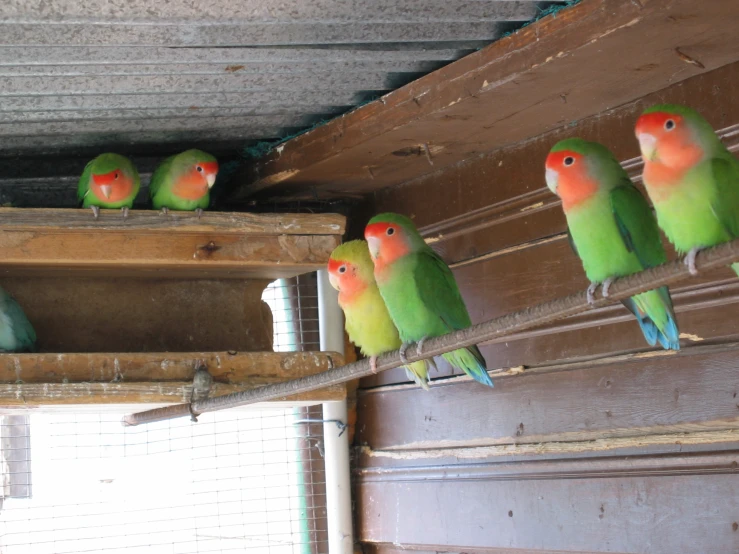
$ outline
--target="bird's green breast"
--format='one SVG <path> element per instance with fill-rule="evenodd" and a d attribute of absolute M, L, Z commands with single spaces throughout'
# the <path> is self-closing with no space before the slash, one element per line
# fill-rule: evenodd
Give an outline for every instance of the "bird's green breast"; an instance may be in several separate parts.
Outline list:
<path fill-rule="evenodd" d="M 607 194 L 598 194 L 566 212 L 568 226 L 589 281 L 601 282 L 610 277 L 626 275 L 643 269 L 637 257 L 628 250 L 621 235 Z"/>
<path fill-rule="evenodd" d="M 731 240 L 730 236 L 719 220 L 712 207 L 717 200 L 717 190 L 709 162 L 704 162 L 687 172 L 679 182 L 658 195 L 652 195 L 658 223 L 678 252 L 683 253 L 697 247 L 705 247 Z"/>
<path fill-rule="evenodd" d="M 437 336 L 445 333 L 449 330 L 444 326 L 439 317 L 425 306 L 415 279 L 415 274 L 418 254 L 409 254 L 395 261 L 390 267 L 386 268 L 384 274 L 376 276 L 381 293 L 386 305 L 403 341 L 417 341 L 426 336 Z"/>

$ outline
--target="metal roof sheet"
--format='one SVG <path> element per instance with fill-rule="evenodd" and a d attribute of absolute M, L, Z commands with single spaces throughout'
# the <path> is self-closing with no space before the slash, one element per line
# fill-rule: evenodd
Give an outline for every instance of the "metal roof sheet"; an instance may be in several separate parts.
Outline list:
<path fill-rule="evenodd" d="M 74 181 L 89 157 L 110 150 L 133 156 L 146 173 L 155 159 L 196 145 L 226 159 L 236 158 L 244 147 L 257 141 L 279 139 L 333 117 L 461 57 L 531 19 L 551 4 L 524 0 L 376 0 L 369 2 L 350 0 L 208 0 L 174 0 L 155 2 L 148 0 L 5 0 L 0 8 L 0 159 L 31 159 L 22 174 L 14 165 L 0 162 L 0 202 L 26 202 L 18 186 L 33 189 Z M 60 205 L 61 197 L 48 203 Z"/>

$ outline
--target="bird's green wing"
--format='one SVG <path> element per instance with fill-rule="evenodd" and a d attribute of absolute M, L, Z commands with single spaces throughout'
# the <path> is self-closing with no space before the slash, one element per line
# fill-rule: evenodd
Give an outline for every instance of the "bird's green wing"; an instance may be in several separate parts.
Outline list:
<path fill-rule="evenodd" d="M 575 254 L 575 255 L 579 257 L 579 255 L 575 242 L 569 229 L 568 227 L 566 234 L 568 243 Z"/>
<path fill-rule="evenodd" d="M 727 157 L 712 158 L 711 163 L 713 176 L 717 190 L 716 201 L 712 206 L 713 211 L 728 233 L 733 237 L 739 237 L 739 162 L 727 151 Z"/>
<path fill-rule="evenodd" d="M 444 261 L 431 248 L 417 253 L 417 263 L 414 269 L 414 277 L 421 300 L 428 310 L 438 315 L 446 327 L 450 330 L 458 330 L 471 326 L 470 318 L 454 277 L 451 271 Z"/>
<path fill-rule="evenodd" d="M 175 156 L 171 156 L 163 161 L 155 170 L 151 178 L 149 186 L 149 197 L 153 198 L 162 187 L 169 176 L 169 175 L 173 160 Z"/>
<path fill-rule="evenodd" d="M 78 205 L 81 205 L 83 201 L 85 196 L 89 191 L 89 186 L 92 170 L 93 159 L 86 165 L 78 183 L 77 193 L 77 197 Z"/>
<path fill-rule="evenodd" d="M 666 262 L 666 255 L 661 241 L 660 234 L 656 219 L 649 205 L 637 188 L 628 181 L 621 186 L 614 188 L 610 194 L 611 207 L 621 236 L 627 249 L 635 254 L 644 268 L 652 267 Z"/>

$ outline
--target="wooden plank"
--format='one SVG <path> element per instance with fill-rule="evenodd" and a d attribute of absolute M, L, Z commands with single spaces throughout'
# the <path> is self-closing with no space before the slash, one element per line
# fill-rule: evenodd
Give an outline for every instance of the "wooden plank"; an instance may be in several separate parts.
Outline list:
<path fill-rule="evenodd" d="M 337 365 L 343 364 L 343 358 L 337 353 L 300 352 L 292 353 L 257 352 L 249 353 L 224 352 L 188 352 L 184 353 L 5 354 L 0 354 L 0 407 L 43 405 L 126 403 L 173 403 L 190 402 L 193 375 L 199 366 L 205 365 L 213 377 L 212 397 L 326 371 L 331 367 L 329 358 Z M 278 399 L 277 401 L 296 401 L 317 403 L 345 398 L 345 389 L 342 384 L 322 390 Z"/>
<path fill-rule="evenodd" d="M 127 218 L 123 219 L 120 210 L 101 210 L 99 220 L 94 219 L 90 209 L 28 209 L 0 207 L 0 230 L 36 232 L 42 230 L 53 232 L 74 231 L 132 231 L 154 234 L 162 233 L 168 236 L 174 233 L 180 234 L 251 235 L 343 235 L 345 225 L 345 217 L 338 214 L 319 214 L 281 213 L 266 214 L 206 211 L 199 219 L 194 212 L 170 211 L 166 216 L 155 210 L 130 210 Z"/>
<path fill-rule="evenodd" d="M 156 212 L 140 212 L 124 222 L 120 214 L 104 214 L 99 225 L 88 211 L 80 210 L 48 210 L 0 209 L 0 270 L 8 274 L 26 274 L 53 271 L 66 272 L 78 270 L 119 275 L 144 271 L 172 277 L 195 276 L 243 278 L 274 278 L 287 277 L 322 268 L 331 252 L 340 242 L 344 218 L 336 215 L 256 216 L 252 214 L 227 214 L 204 216 L 205 223 L 200 224 L 194 215 L 175 215 L 171 224 Z M 267 222 L 261 229 L 261 220 Z"/>
<path fill-rule="evenodd" d="M 461 464 L 444 468 L 383 470 L 380 474 L 360 475 L 357 485 L 359 540 L 379 544 L 378 553 L 393 552 L 382 547 L 396 544 L 413 551 L 491 553 L 601 552 L 667 554 L 695 552 L 739 552 L 739 480 L 737 476 L 739 458 L 737 452 L 724 453 L 541 462 L 519 462 L 515 464 Z"/>
<path fill-rule="evenodd" d="M 374 191 L 435 172 L 472 156 L 519 142 L 634 100 L 676 82 L 739 60 L 739 52 L 733 45 L 736 12 L 733 0 L 720 0 L 701 5 L 689 0 L 587 0 L 543 19 L 495 43 L 329 123 L 285 143 L 241 174 L 242 185 L 234 198 L 291 196 L 296 198 L 349 196 Z"/>
<path fill-rule="evenodd" d="M 417 388 L 393 388 L 365 391 L 360 394 L 359 403 L 362 422 L 358 427 L 357 440 L 375 450 L 412 450 L 472 446 L 535 443 L 557 441 L 578 441 L 659 433 L 739 429 L 736 374 L 738 344 L 730 347 L 696 347 L 668 355 L 654 356 L 636 356 L 621 360 L 562 365 L 548 370 L 508 374 L 496 378 L 496 389 L 488 390 L 467 379 L 434 386 L 429 393 Z"/>

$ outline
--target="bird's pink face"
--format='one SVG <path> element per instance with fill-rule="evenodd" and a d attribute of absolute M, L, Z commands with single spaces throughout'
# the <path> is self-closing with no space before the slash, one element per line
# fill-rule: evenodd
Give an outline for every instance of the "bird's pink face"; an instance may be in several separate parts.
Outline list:
<path fill-rule="evenodd" d="M 576 206 L 593 195 L 598 188 L 597 182 L 590 176 L 585 163 L 585 156 L 577 152 L 568 149 L 549 153 L 545 163 L 546 171 L 546 182 L 551 191 L 561 198 L 563 207 L 565 211 Z"/>
<path fill-rule="evenodd" d="M 642 156 L 646 164 L 651 163 L 657 163 L 677 171 L 683 170 L 696 164 L 703 157 L 703 150 L 694 137 L 685 118 L 678 114 L 663 112 L 654 112 L 641 115 L 634 130 L 639 143 Z"/>
<path fill-rule="evenodd" d="M 330 283 L 340 294 L 340 300 L 344 303 L 363 291 L 368 285 L 361 279 L 359 270 L 357 266 L 348 261 L 330 258 L 327 269 Z"/>
<path fill-rule="evenodd" d="M 368 244 L 370 253 L 375 266 L 375 271 L 380 271 L 396 260 L 410 253 L 410 248 L 408 238 L 404 230 L 401 226 L 394 223 L 384 222 L 379 222 L 368 225 L 365 229 L 365 238 Z"/>
<path fill-rule="evenodd" d="M 91 185 L 91 189 L 95 196 L 99 199 L 105 202 L 116 202 L 124 200 L 132 194 L 134 184 L 132 179 L 119 169 L 116 169 L 108 173 L 102 174 L 92 174 Z"/>
<path fill-rule="evenodd" d="M 179 196 L 191 200 L 196 200 L 202 198 L 215 183 L 219 167 L 217 161 L 211 161 L 207 162 L 196 162 L 187 170 L 173 186 L 173 192 Z"/>

